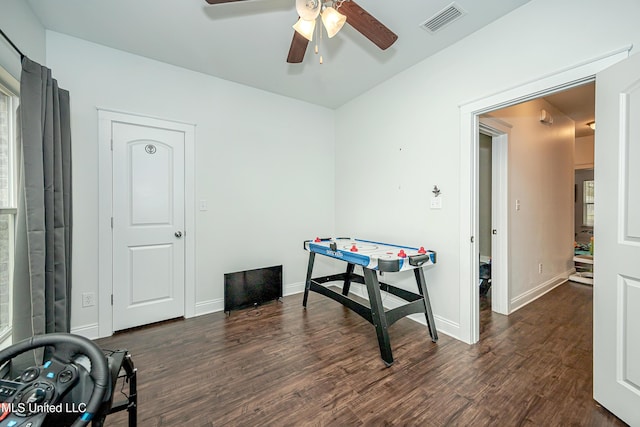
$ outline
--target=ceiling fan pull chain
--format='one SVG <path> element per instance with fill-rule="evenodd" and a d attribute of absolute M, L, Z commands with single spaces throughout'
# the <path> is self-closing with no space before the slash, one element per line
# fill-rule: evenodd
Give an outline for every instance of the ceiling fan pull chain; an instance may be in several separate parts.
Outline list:
<path fill-rule="evenodd" d="M 319 41 L 319 35 L 318 30 L 319 32 L 318 25 L 316 25 L 315 28 L 315 40 L 316 40 L 314 52 L 316 53 L 314 54 L 318 54 L 319 50 L 318 39 Z"/>
<path fill-rule="evenodd" d="M 315 28 L 316 37 L 315 38 L 316 42 L 315 44 L 314 51 L 316 55 L 319 54 L 320 46 L 319 48 L 320 42 L 322 38 L 322 32 L 321 25 L 316 25 Z M 319 59 L 320 65 L 323 62 L 322 55 L 320 55 Z"/>
<path fill-rule="evenodd" d="M 318 25 L 319 29 L 319 35 L 318 39 L 319 39 L 318 43 L 319 43 L 323 40 L 323 36 L 322 25 Z M 320 54 L 319 61 L 320 64 L 323 64 L 323 59 L 322 54 Z"/>

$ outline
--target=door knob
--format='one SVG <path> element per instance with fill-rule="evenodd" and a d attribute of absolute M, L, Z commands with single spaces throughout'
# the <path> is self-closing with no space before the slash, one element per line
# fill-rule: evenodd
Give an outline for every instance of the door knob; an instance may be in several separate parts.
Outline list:
<path fill-rule="evenodd" d="M 497 234 L 497 230 L 495 229 L 493 229 L 492 232 L 493 235 L 496 235 Z"/>
<path fill-rule="evenodd" d="M 174 233 L 177 238 L 181 238 L 183 234 L 181 231 L 177 231 Z"/>

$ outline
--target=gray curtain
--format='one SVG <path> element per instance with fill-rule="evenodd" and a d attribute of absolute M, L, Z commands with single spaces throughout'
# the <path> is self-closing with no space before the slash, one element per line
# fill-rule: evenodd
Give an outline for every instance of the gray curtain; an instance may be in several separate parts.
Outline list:
<path fill-rule="evenodd" d="M 69 100 L 68 92 L 58 87 L 57 81 L 51 78 L 51 70 L 36 63 L 25 57 L 22 62 L 18 132 L 19 141 L 18 156 L 19 188 L 15 254 L 13 342 L 32 336 L 46 333 L 70 331 L 71 296 L 71 239 L 72 235 L 71 196 L 71 146 Z"/>

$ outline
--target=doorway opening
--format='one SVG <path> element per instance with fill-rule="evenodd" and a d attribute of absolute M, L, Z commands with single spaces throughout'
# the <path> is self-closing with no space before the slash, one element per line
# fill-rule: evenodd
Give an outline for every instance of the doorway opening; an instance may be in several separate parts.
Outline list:
<path fill-rule="evenodd" d="M 492 265 L 492 229 L 492 207 L 492 203 L 493 198 L 492 189 L 492 135 L 485 133 L 481 129 L 479 137 L 479 225 L 478 233 L 479 241 L 479 260 L 480 264 L 479 273 L 480 299 L 480 312 L 491 307 Z"/>
<path fill-rule="evenodd" d="M 476 238 L 478 226 L 477 193 L 478 151 L 479 117 L 486 113 L 534 99 L 550 95 L 595 81 L 595 74 L 624 59 L 629 56 L 629 46 L 607 54 L 565 70 L 484 98 L 469 102 L 461 106 L 460 128 L 461 132 L 460 181 L 461 185 L 460 190 L 460 307 L 459 338 L 468 343 L 476 343 L 479 339 L 479 275 L 478 242 Z M 515 208 L 515 201 L 511 201 L 511 208 Z M 548 192 L 555 191 L 551 187 Z"/>
<path fill-rule="evenodd" d="M 482 115 L 479 119 L 479 134 L 478 198 L 479 227 L 478 232 L 479 242 L 479 263 L 480 309 L 508 315 L 509 300 L 508 275 L 508 205 L 508 150 L 511 128 L 509 124 L 503 121 Z"/>
<path fill-rule="evenodd" d="M 575 213 L 574 171 L 587 166 L 593 167 L 593 130 L 586 124 L 594 121 L 595 84 L 591 82 L 583 85 L 507 107 L 487 112 L 480 116 L 478 156 L 478 199 L 479 297 L 479 309 L 482 316 L 487 310 L 507 315 L 538 298 L 566 281 L 573 271 L 574 247 L 581 229 L 585 229 L 581 214 Z M 584 216 L 592 221 L 593 205 L 588 205 L 589 211 Z M 504 155 L 499 152 L 501 138 L 505 138 Z M 592 224 L 588 231 L 592 233 Z"/>

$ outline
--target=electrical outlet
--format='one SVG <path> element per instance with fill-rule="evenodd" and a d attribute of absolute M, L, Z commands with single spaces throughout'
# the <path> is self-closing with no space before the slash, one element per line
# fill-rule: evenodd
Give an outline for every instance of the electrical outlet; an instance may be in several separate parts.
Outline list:
<path fill-rule="evenodd" d="M 541 263 L 540 262 L 538 268 L 539 274 L 542 274 L 543 270 L 543 264 Z"/>
<path fill-rule="evenodd" d="M 95 306 L 96 301 L 95 300 L 95 293 L 92 292 L 82 293 L 82 307 L 88 307 Z"/>

